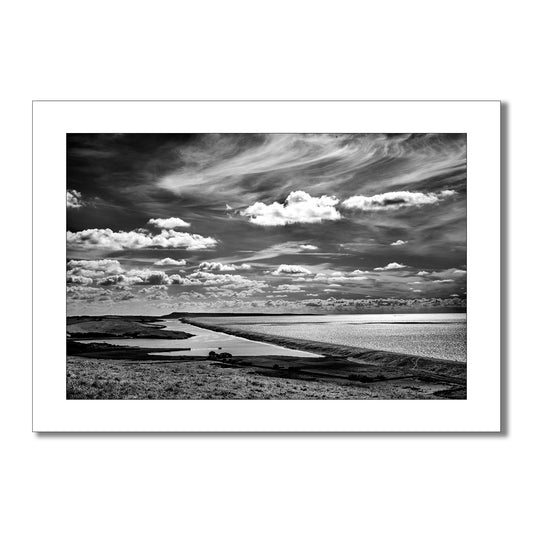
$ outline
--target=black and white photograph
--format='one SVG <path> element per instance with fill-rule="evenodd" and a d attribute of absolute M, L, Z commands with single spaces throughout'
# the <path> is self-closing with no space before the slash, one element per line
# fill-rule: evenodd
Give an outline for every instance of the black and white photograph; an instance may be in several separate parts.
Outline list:
<path fill-rule="evenodd" d="M 467 398 L 467 208 L 467 133 L 424 132 L 344 133 L 66 133 L 66 400 L 463 400 Z"/>
<path fill-rule="evenodd" d="M 57 533 L 228 533 L 381 533 L 522 532 L 530 522 L 528 481 L 533 477 L 530 378 L 533 374 L 531 351 L 531 136 L 533 104 L 530 68 L 533 36 L 527 2 L 312 1 L 92 2 L 53 2 L 5 2 L 0 39 L 4 45 L 2 111 L 3 213 L 2 474 L 1 531 Z"/>

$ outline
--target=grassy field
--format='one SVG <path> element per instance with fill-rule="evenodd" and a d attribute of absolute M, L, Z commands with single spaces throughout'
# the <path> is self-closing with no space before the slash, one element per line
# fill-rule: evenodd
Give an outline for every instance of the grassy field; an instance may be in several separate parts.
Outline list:
<path fill-rule="evenodd" d="M 237 357 L 225 362 L 209 360 L 205 358 L 187 356 L 185 351 L 183 357 L 167 356 L 164 350 L 150 356 L 141 348 L 118 347 L 105 344 L 80 344 L 69 340 L 67 362 L 67 399 L 420 399 L 461 398 L 465 396 L 465 386 L 436 376 L 416 375 L 399 370 L 358 363 L 345 358 L 314 359 L 276 356 L 252 357 Z"/>
<path fill-rule="evenodd" d="M 195 361 L 186 360 L 164 361 L 137 361 L 90 359 L 75 357 L 67 357 L 67 399 L 74 399 L 355 399 L 422 399 L 438 399 L 434 392 L 449 391 L 449 385 L 409 381 L 363 383 L 346 379 L 321 379 L 310 377 L 274 377 L 252 367 L 237 367 L 205 360 Z"/>
<path fill-rule="evenodd" d="M 192 337 L 188 333 L 176 331 L 171 331 L 162 329 L 164 326 L 157 323 L 159 319 L 152 317 L 69 317 L 67 320 L 67 336 L 70 338 L 91 339 L 114 338 L 129 338 L 186 339 Z"/>

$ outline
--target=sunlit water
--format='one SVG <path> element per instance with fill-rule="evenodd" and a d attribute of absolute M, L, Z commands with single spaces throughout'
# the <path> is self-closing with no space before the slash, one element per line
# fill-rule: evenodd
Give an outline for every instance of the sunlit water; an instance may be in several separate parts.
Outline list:
<path fill-rule="evenodd" d="M 227 326 L 239 330 L 334 344 L 379 350 L 451 360 L 466 361 L 466 314 L 459 313 L 439 314 L 428 314 L 328 315 L 282 316 L 218 317 L 202 317 L 197 320 L 207 324 Z"/>
<path fill-rule="evenodd" d="M 190 333 L 195 336 L 187 339 L 116 339 L 94 340 L 77 340 L 77 342 L 88 343 L 106 343 L 121 346 L 127 346 L 154 349 L 158 348 L 171 349 L 186 349 L 186 351 L 165 352 L 164 355 L 206 357 L 210 351 L 223 352 L 228 352 L 235 356 L 259 356 L 272 355 L 294 357 L 321 357 L 320 355 L 298 350 L 293 350 L 266 343 L 253 341 L 213 331 L 182 323 L 177 319 L 158 322 L 170 330 Z"/>

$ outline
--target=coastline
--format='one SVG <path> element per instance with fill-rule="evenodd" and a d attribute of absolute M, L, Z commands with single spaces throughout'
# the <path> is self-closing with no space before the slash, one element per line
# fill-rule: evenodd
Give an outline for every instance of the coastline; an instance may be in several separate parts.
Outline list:
<path fill-rule="evenodd" d="M 338 345 L 330 343 L 303 340 L 294 338 L 244 331 L 237 328 L 208 324 L 188 318 L 180 318 L 180 321 L 205 329 L 240 337 L 250 340 L 268 343 L 291 349 L 306 351 L 322 355 L 326 358 L 335 358 L 354 359 L 358 362 L 412 371 L 445 377 L 459 384 L 466 383 L 466 363 L 462 362 L 439 359 L 384 351 Z"/>
<path fill-rule="evenodd" d="M 214 360 L 207 356 L 187 355 L 188 348 L 147 348 L 113 345 L 112 334 L 117 338 L 141 338 L 145 334 L 149 339 L 158 334 L 165 338 L 167 331 L 145 326 L 153 323 L 151 318 L 141 317 L 118 320 L 115 316 L 98 320 L 85 319 L 82 334 L 85 338 L 67 337 L 67 374 L 66 393 L 67 399 L 323 399 L 466 399 L 466 363 L 433 359 L 396 353 L 364 349 L 242 331 L 225 326 L 207 325 L 187 317 L 180 317 L 181 322 L 200 328 L 271 345 L 318 354 L 323 357 L 300 357 L 281 355 L 234 355 L 230 359 Z M 90 338 L 108 341 L 103 343 L 87 342 Z M 165 355 L 176 351 L 183 351 L 183 355 Z M 174 334 L 181 335 L 177 329 Z"/>

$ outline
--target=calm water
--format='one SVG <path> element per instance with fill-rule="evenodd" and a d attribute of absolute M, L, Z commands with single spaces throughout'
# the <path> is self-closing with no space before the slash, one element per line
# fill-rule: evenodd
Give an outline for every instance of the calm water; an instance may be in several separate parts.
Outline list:
<path fill-rule="evenodd" d="M 466 361 L 466 314 L 459 313 L 441 314 L 429 314 L 327 315 L 248 317 L 201 317 L 201 321 L 207 324 L 219 324 L 249 332 L 255 332 L 362 348 L 382 350 L 449 360 Z"/>
<path fill-rule="evenodd" d="M 235 356 L 253 356 L 276 355 L 294 357 L 321 357 L 320 355 L 298 350 L 293 350 L 266 343 L 253 341 L 221 333 L 208 330 L 191 325 L 182 323 L 178 320 L 166 320 L 159 323 L 165 325 L 166 329 L 181 331 L 193 334 L 195 336 L 188 339 L 120 339 L 90 340 L 80 340 L 76 342 L 89 343 L 107 343 L 122 346 L 129 346 L 145 348 L 163 348 L 167 349 L 190 348 L 190 350 L 184 351 L 167 352 L 163 355 L 188 356 L 197 356 L 206 357 L 211 350 L 228 352 Z"/>

